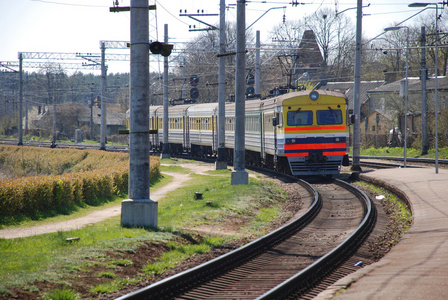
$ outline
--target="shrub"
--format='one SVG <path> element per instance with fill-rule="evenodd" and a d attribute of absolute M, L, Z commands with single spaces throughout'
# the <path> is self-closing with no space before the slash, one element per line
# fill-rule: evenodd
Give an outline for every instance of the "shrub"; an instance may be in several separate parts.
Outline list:
<path fill-rule="evenodd" d="M 60 175 L 32 176 L 0 180 L 0 216 L 28 215 L 36 212 L 59 208 L 74 204 L 81 205 L 86 204 L 99 206 L 101 198 L 109 197 L 114 194 L 126 192 L 128 187 L 128 167 L 127 154 L 119 153 L 112 153 L 96 150 L 92 151 L 70 150 L 68 156 L 73 159 L 85 158 L 75 165 L 71 164 L 71 172 Z M 160 176 L 159 161 L 158 157 L 151 157 L 150 167 L 150 175 L 151 181 Z M 40 149 L 47 151 L 50 155 L 40 152 L 41 165 L 45 165 L 47 161 L 42 158 L 47 157 L 51 160 L 59 160 L 53 149 Z M 26 156 L 17 150 L 0 148 L 0 161 L 4 161 L 6 156 L 13 158 L 11 153 Z M 58 155 L 65 155 L 63 151 L 58 151 Z"/>

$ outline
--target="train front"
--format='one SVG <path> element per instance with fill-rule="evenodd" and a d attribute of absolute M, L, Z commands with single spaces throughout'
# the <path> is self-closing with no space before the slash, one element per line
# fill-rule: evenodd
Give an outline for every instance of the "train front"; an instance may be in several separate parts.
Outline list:
<path fill-rule="evenodd" d="M 344 160 L 344 165 L 348 165 L 348 161 L 347 146 L 349 138 L 347 122 L 347 101 L 344 95 L 340 93 L 324 91 L 305 91 L 307 92 L 294 93 L 288 98 L 284 98 L 281 105 L 283 126 L 279 128 L 281 133 L 277 138 L 279 155 L 284 155 L 288 160 L 292 174 L 297 176 L 312 175 L 326 175 L 339 174 Z"/>

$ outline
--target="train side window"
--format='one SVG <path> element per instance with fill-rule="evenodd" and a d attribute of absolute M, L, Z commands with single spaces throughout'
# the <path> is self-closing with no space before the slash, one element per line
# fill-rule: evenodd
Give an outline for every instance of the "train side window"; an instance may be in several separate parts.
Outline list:
<path fill-rule="evenodd" d="M 334 110 L 330 108 L 327 110 L 319 110 L 316 112 L 317 118 L 317 123 L 320 125 L 327 125 L 342 124 L 343 121 L 342 112 L 341 110 Z"/>
<path fill-rule="evenodd" d="M 304 111 L 298 110 L 296 111 L 288 111 L 287 114 L 287 125 L 289 126 L 308 125 L 312 125 L 313 123 L 313 112 L 311 111 Z"/>

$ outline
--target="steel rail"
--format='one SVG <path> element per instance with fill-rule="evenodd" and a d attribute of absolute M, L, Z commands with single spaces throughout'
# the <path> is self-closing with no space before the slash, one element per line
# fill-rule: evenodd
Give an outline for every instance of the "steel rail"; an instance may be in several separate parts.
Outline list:
<path fill-rule="evenodd" d="M 361 159 L 375 159 L 382 160 L 401 161 L 399 162 L 404 161 L 404 157 L 381 156 L 360 156 Z M 436 159 L 428 158 L 413 158 L 408 157 L 406 158 L 407 162 L 424 163 L 430 164 L 434 164 L 435 160 Z M 438 161 L 446 165 L 448 164 L 448 159 L 439 159 Z"/>
<path fill-rule="evenodd" d="M 303 270 L 281 284 L 255 299 L 285 299 L 292 296 L 301 295 L 314 286 L 327 276 L 340 265 L 349 257 L 355 253 L 358 248 L 372 230 L 376 220 L 376 211 L 375 207 L 368 196 L 361 190 L 341 180 L 335 179 L 336 183 L 358 195 L 363 201 L 365 215 L 362 221 L 356 230 L 340 244 L 331 251 Z"/>
<path fill-rule="evenodd" d="M 306 188 L 314 197 L 314 201 L 303 215 L 291 222 L 286 224 L 270 233 L 247 244 L 237 249 L 203 264 L 160 281 L 151 285 L 118 298 L 116 300 L 143 299 L 172 299 L 178 295 L 215 277 L 256 256 L 290 236 L 311 222 L 321 209 L 322 202 L 316 190 L 309 184 L 300 180 L 300 184 Z"/>

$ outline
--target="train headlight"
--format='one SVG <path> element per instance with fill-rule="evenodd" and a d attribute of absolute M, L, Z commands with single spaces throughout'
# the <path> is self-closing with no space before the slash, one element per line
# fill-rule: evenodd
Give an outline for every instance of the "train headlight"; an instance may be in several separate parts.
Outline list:
<path fill-rule="evenodd" d="M 319 93 L 316 91 L 312 91 L 309 95 L 310 99 L 313 101 L 314 101 L 318 100 L 319 96 Z"/>
<path fill-rule="evenodd" d="M 293 138 L 291 141 L 292 144 L 295 144 L 296 142 L 295 138 L 294 140 Z"/>
<path fill-rule="evenodd" d="M 340 138 L 338 137 L 336 137 L 335 140 L 335 142 L 340 142 Z"/>

